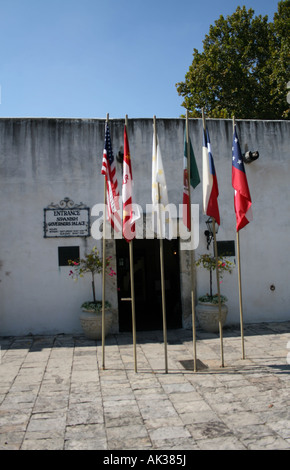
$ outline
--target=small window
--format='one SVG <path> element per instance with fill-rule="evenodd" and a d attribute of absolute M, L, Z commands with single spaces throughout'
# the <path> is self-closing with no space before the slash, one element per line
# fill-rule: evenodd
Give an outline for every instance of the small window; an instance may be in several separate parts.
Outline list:
<path fill-rule="evenodd" d="M 79 246 L 67 246 L 63 247 L 58 247 L 58 254 L 59 266 L 69 266 L 68 261 L 69 260 L 75 260 L 79 259 L 80 255 L 79 254 Z"/>
<path fill-rule="evenodd" d="M 227 241 L 217 241 L 217 248 L 218 256 L 235 256 L 235 244 L 234 240 L 229 240 Z"/>

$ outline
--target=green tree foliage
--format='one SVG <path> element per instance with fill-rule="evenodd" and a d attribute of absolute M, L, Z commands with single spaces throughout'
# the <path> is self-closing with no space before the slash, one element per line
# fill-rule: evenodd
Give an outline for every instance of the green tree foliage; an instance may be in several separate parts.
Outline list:
<path fill-rule="evenodd" d="M 268 23 L 268 17 L 254 16 L 254 10 L 239 6 L 232 15 L 225 18 L 221 16 L 210 29 L 203 42 L 203 52 L 199 53 L 195 48 L 193 54 L 193 61 L 185 77 L 185 81 L 176 84 L 178 94 L 184 97 L 182 105 L 188 110 L 191 117 L 200 117 L 202 107 L 208 117 L 217 118 L 229 118 L 234 115 L 239 118 L 264 119 L 289 119 L 290 115 L 286 97 L 286 91 L 287 83 L 290 79 L 290 0 L 283 0 L 278 3 L 278 10 L 272 23 Z"/>

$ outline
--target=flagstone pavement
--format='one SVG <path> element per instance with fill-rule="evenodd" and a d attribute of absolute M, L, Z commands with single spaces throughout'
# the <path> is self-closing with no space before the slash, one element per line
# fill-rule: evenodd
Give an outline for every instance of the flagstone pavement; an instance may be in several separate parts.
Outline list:
<path fill-rule="evenodd" d="M 245 325 L 245 359 L 241 359 L 241 341 L 239 328 L 223 328 L 224 368 L 221 364 L 219 335 L 205 333 L 197 329 L 197 372 L 193 371 L 193 344 L 191 330 L 169 330 L 167 343 L 168 373 L 165 372 L 165 351 L 162 331 L 137 332 L 137 361 L 135 365 L 131 333 L 107 336 L 104 351 L 100 340 L 96 342 L 81 336 L 64 335 L 46 336 L 0 337 L 0 450 L 101 450 L 105 451 L 124 450 L 179 450 L 290 450 L 290 322 Z"/>

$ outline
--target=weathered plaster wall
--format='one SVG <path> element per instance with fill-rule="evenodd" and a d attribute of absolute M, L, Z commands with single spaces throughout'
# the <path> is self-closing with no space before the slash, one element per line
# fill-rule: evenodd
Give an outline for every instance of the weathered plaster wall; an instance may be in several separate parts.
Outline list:
<path fill-rule="evenodd" d="M 58 246 L 80 245 L 82 256 L 87 248 L 96 245 L 101 249 L 101 242 L 92 239 L 47 239 L 43 238 L 43 209 L 52 202 L 57 203 L 67 196 L 77 203 L 82 202 L 91 207 L 103 200 L 103 178 L 100 173 L 104 138 L 104 120 L 52 119 L 8 119 L 0 119 L 0 185 L 2 207 L 0 229 L 0 335 L 75 332 L 80 331 L 78 316 L 80 303 L 90 296 L 90 283 L 81 281 L 75 283 L 68 277 L 69 267 L 58 267 Z M 290 233 L 289 212 L 289 176 L 290 172 L 289 145 L 290 123 L 279 121 L 236 121 L 242 150 L 259 150 L 260 158 L 245 168 L 253 202 L 254 220 L 240 232 L 244 318 L 246 322 L 275 321 L 289 320 L 289 261 L 288 242 Z M 221 222 L 217 240 L 235 240 L 235 221 L 231 175 L 232 120 L 207 120 L 220 190 L 219 202 Z M 129 119 L 128 131 L 135 187 L 135 200 L 145 212 L 146 204 L 151 202 L 152 119 Z M 157 129 L 164 163 L 170 203 L 182 203 L 183 153 L 184 119 L 157 119 Z M 229 323 L 239 323 L 238 275 L 236 267 L 233 274 L 224 276 L 221 290 L 229 299 Z M 190 322 L 188 251 L 181 255 L 181 271 L 184 325 L 188 326 Z M 189 131 L 199 170 L 202 176 L 201 144 L 202 140 L 202 120 L 195 119 L 189 121 Z M 115 156 L 123 144 L 124 119 L 110 122 L 112 142 Z M 194 256 L 206 252 L 204 216 L 200 206 L 200 242 Z M 197 296 L 208 290 L 208 274 L 197 269 Z M 192 203 L 202 204 L 202 184 L 192 191 Z M 116 310 L 116 280 L 109 280 L 114 283 L 106 290 Z M 122 180 L 122 169 L 119 163 L 117 167 L 119 184 Z M 101 295 L 101 279 L 96 289 Z M 270 290 L 270 285 L 275 285 L 275 291 Z"/>

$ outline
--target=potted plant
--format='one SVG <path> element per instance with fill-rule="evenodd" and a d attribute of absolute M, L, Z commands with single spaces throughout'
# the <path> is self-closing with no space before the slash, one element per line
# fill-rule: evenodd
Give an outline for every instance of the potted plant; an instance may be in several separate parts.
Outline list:
<path fill-rule="evenodd" d="M 84 277 L 85 274 L 91 274 L 92 295 L 93 300 L 86 301 L 81 305 L 82 311 L 80 318 L 80 321 L 85 335 L 91 339 L 101 339 L 102 335 L 102 300 L 96 299 L 95 288 L 95 275 L 101 273 L 103 268 L 103 262 L 96 247 L 93 247 L 90 253 L 85 254 L 84 258 L 76 260 L 68 260 L 68 264 L 74 268 L 69 272 L 70 277 L 76 281 L 80 278 Z M 109 333 L 112 321 L 112 313 L 110 310 L 111 305 L 106 300 L 105 305 L 105 334 Z M 106 260 L 106 273 L 110 276 L 117 275 L 110 265 L 111 257 L 107 257 Z"/>
<path fill-rule="evenodd" d="M 206 331 L 215 333 L 219 331 L 219 297 L 217 293 L 213 295 L 212 284 L 212 277 L 213 273 L 216 269 L 216 258 L 208 254 L 202 254 L 195 263 L 198 267 L 200 266 L 209 271 L 210 275 L 210 289 L 208 293 L 198 298 L 198 303 L 196 309 L 197 316 L 200 326 Z M 219 277 L 221 281 L 225 272 L 231 273 L 234 266 L 234 264 L 226 258 L 222 256 L 218 256 L 218 263 Z M 220 295 L 221 309 L 221 322 L 223 327 L 227 317 L 228 309 L 226 303 L 227 299 L 224 295 Z"/>

